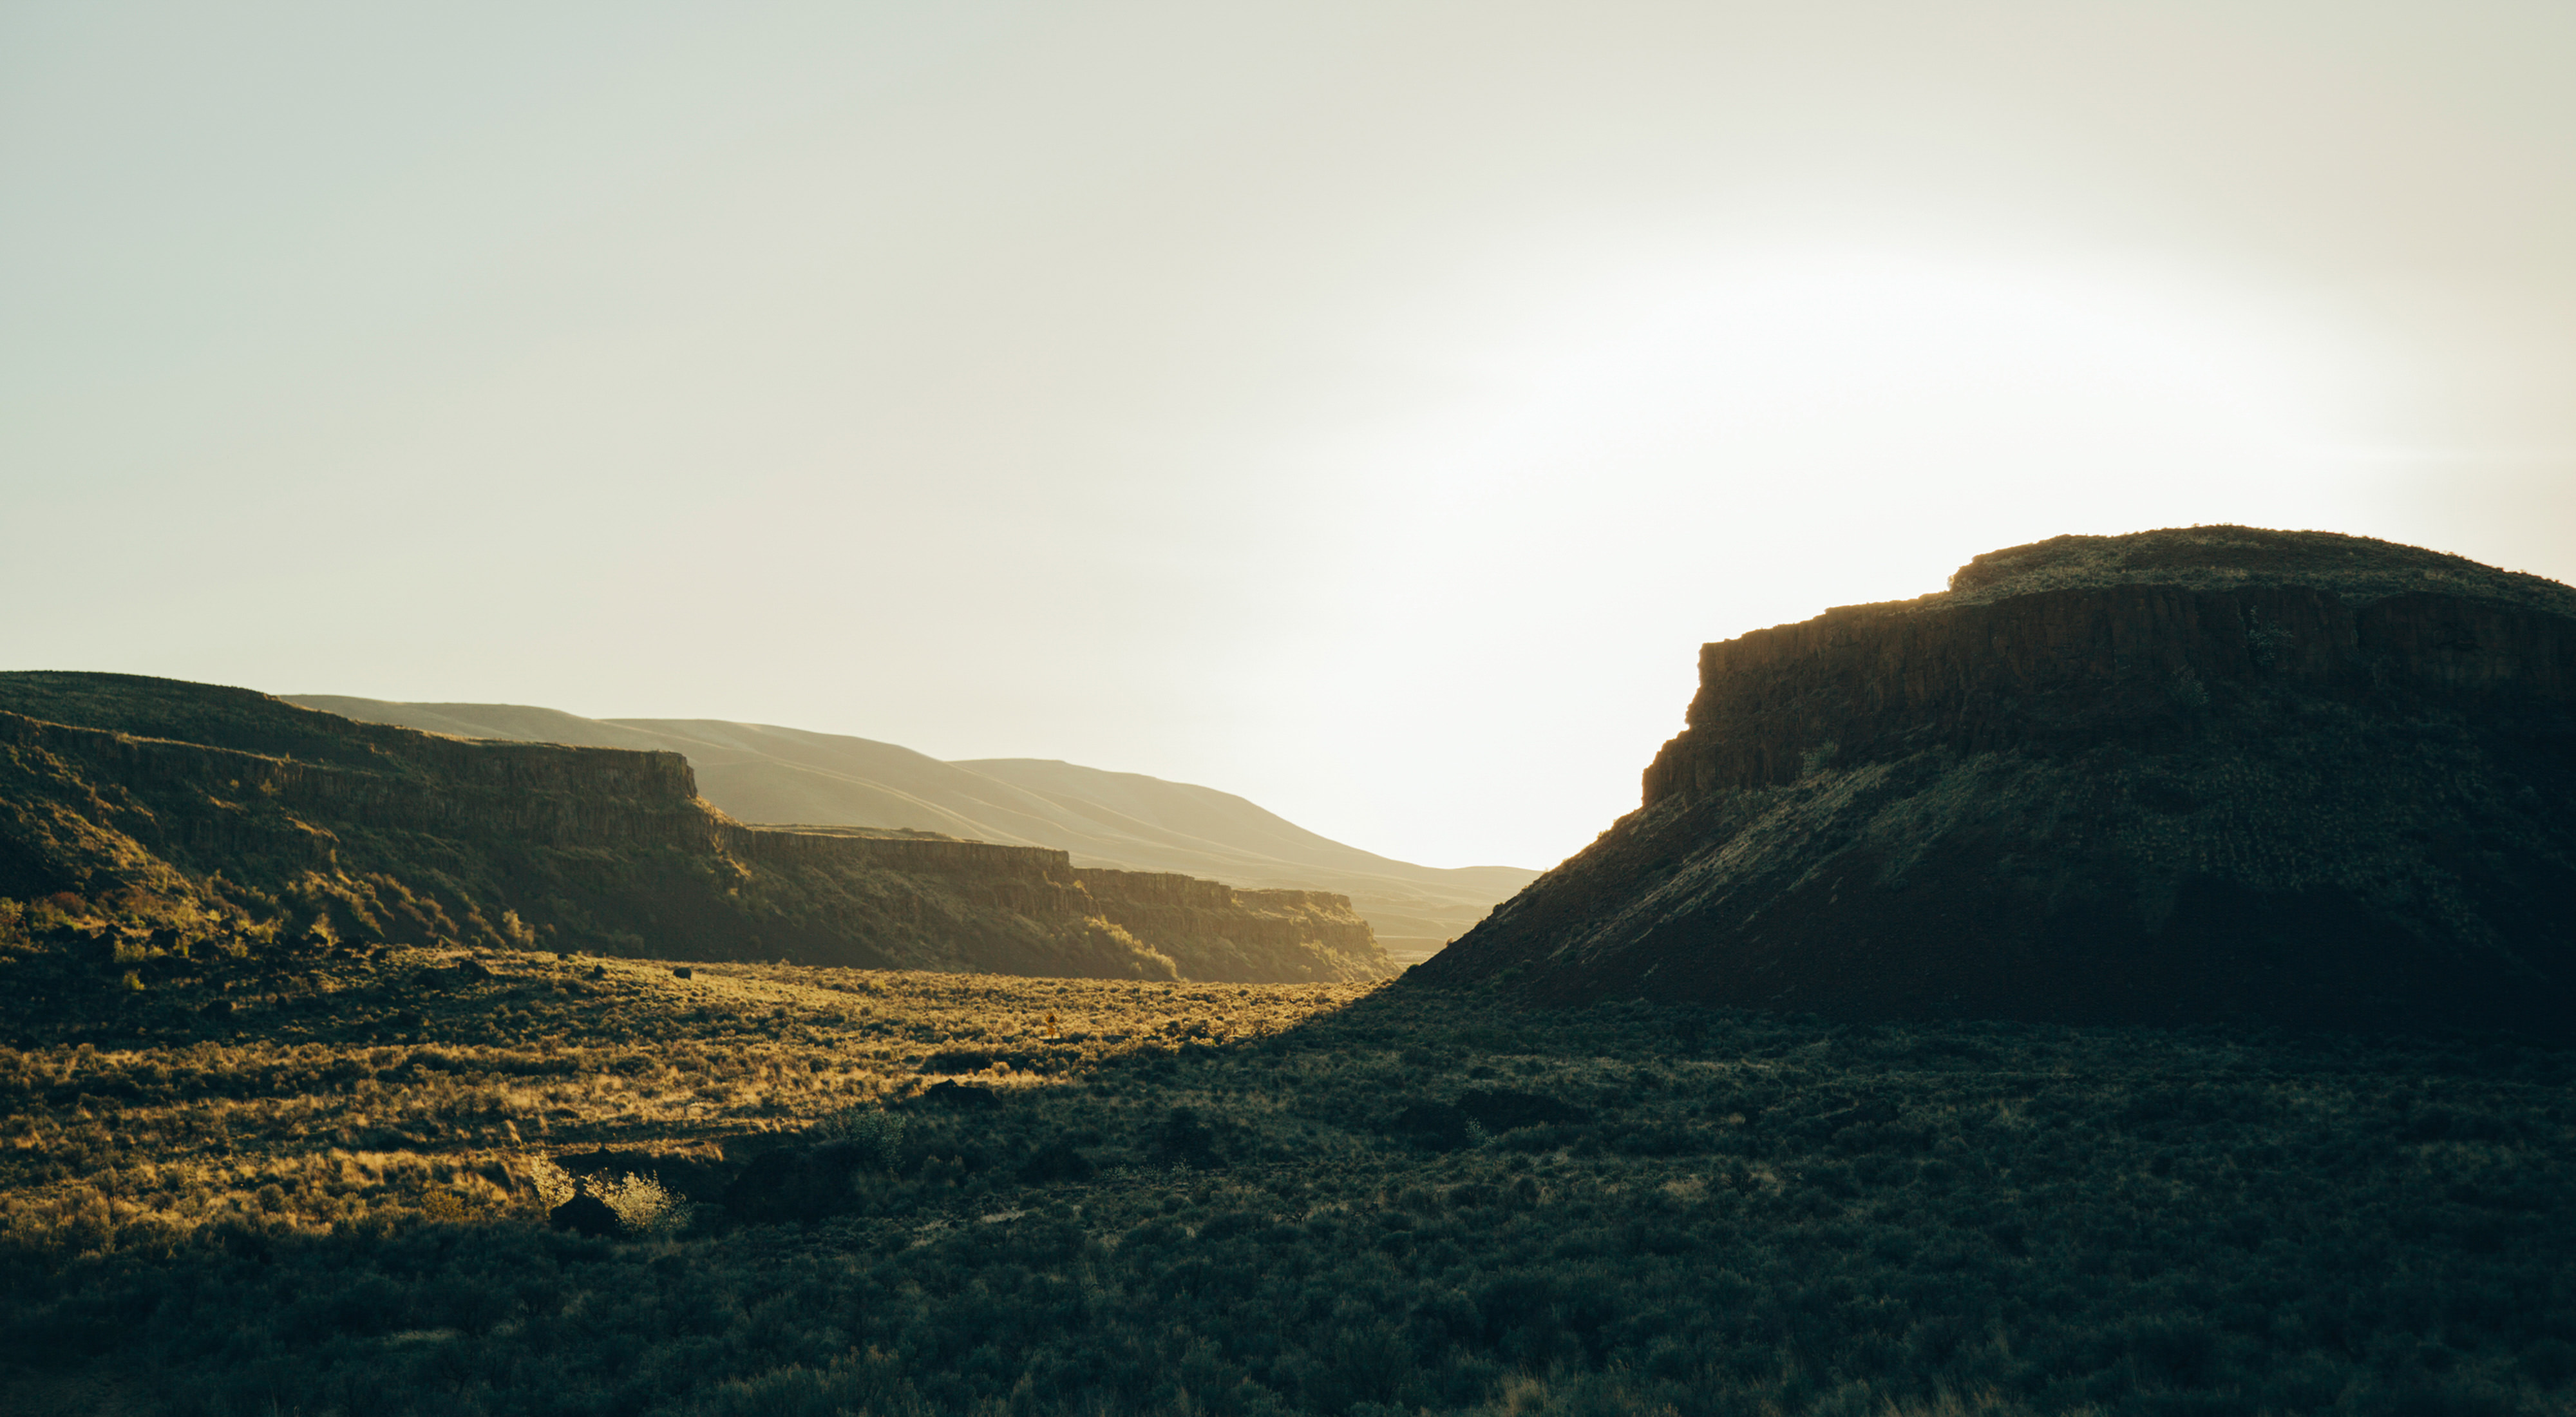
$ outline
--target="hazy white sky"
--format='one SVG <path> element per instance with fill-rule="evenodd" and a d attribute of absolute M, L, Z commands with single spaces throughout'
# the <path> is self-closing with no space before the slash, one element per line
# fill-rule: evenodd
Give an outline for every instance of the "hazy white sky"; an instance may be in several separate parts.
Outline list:
<path fill-rule="evenodd" d="M 1435 864 L 1551 864 L 1635 804 L 1639 770 L 1682 719 L 1699 643 L 1847 603 L 1922 593 L 1974 553 L 2052 535 L 2223 520 L 2365 532 L 2576 580 L 2576 5 L 2550 3 L 1558 3 L 539 5 L 7 5 L 0 22 L 0 667 L 116 669 L 298 692 L 544 704 L 594 716 L 713 716 L 853 733 L 948 756 L 1047 756 L 1222 786 L 1353 844 Z"/>

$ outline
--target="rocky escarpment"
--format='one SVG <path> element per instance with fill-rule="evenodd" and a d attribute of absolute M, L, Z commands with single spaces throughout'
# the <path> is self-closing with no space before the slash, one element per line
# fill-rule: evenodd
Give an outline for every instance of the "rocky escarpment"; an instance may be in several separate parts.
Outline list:
<path fill-rule="evenodd" d="M 1032 919 L 1080 921 L 1088 947 L 1142 951 L 1143 958 L 1172 960 L 1170 977 L 1231 982 L 1321 981 L 1372 978 L 1392 971 L 1367 922 L 1356 915 L 1349 897 L 1326 892 L 1244 889 L 1185 876 L 1074 866 L 1065 851 L 946 839 L 930 834 L 822 828 L 750 828 L 727 822 L 721 837 L 730 854 L 774 871 L 811 874 L 819 891 L 834 881 L 897 875 L 937 881 L 945 892 Z M 919 930 L 936 929 L 938 905 L 927 897 L 909 896 L 903 911 L 904 922 Z M 1064 972 L 1029 967 L 1011 972 Z"/>
<path fill-rule="evenodd" d="M 1209 881 L 1073 870 L 1065 853 L 918 837 L 750 830 L 699 800 L 688 762 L 677 753 L 463 741 L 338 718 L 241 690 L 111 675 L 0 674 L 0 901 L 0 934 L 133 934 L 132 950 L 184 948 L 189 940 L 319 935 L 344 942 L 438 940 L 692 958 L 786 958 L 812 963 L 1093 976 L 1273 981 L 1371 978 L 1392 968 L 1344 898 L 1297 892 L 1238 891 Z"/>
<path fill-rule="evenodd" d="M 2230 1019 L 2368 1027 L 2501 1027 L 2565 1035 L 2576 1025 L 2576 593 L 2555 583 L 2366 538 L 2222 527 L 2056 540 L 1977 558 L 1939 595 L 1829 613 L 1706 647 L 1687 725 L 1645 772 L 1643 806 L 1420 971 L 1434 981 L 1501 979 L 1556 1001 L 1633 995 L 1879 1016 L 1985 1015 L 2075 1021 L 2173 1023 Z"/>

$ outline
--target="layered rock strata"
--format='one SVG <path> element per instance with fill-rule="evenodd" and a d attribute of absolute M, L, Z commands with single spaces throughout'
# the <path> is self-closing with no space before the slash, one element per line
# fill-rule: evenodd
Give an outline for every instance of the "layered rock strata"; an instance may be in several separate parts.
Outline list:
<path fill-rule="evenodd" d="M 246 691 L 109 675 L 0 674 L 0 898 L 22 903 L 16 921 L 115 919 L 167 942 L 314 932 L 345 942 L 438 940 L 688 958 L 781 958 L 820 964 L 1254 982 L 1369 978 L 1392 968 L 1345 898 L 1302 891 L 1246 891 L 1184 878 L 1073 869 L 1065 852 L 910 836 L 759 831 L 728 820 L 698 798 L 690 765 L 677 753 L 458 740 L 341 719 Z"/>
<path fill-rule="evenodd" d="M 1940 595 L 1854 608 L 1706 646 L 1687 726 L 1646 769 L 1642 806 L 1418 972 L 1433 981 L 1505 979 L 1543 999 L 1571 1002 L 1629 995 L 1881 1017 L 1992 1016 L 2086 1022 L 2262 1021 L 2354 1027 L 2461 1027 L 2576 1034 L 2576 590 L 2445 556 L 2361 538 L 2223 527 L 2057 540 L 1977 558 Z"/>

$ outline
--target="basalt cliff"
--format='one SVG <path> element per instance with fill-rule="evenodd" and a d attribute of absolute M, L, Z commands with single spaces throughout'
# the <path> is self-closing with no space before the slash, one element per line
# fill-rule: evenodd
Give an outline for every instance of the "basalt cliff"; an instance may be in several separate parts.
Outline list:
<path fill-rule="evenodd" d="M 2246 1022 L 2369 1029 L 2469 1028 L 2576 1037 L 2576 589 L 2412 547 L 2337 535 L 2208 526 L 2116 537 L 2065 537 L 1977 557 L 1938 595 L 1855 607 L 1706 646 L 1686 727 L 1646 769 L 1642 806 L 1414 973 L 1428 983 L 1496 985 L 1548 1003 L 1633 997 L 1883 1018 L 1977 1016 L 2088 1023 Z"/>
<path fill-rule="evenodd" d="M 250 691 L 119 675 L 0 673 L 0 947 L 90 947 L 142 964 L 204 942 L 454 943 L 690 959 L 782 959 L 811 964 L 1087 976 L 1284 982 L 1373 978 L 1393 968 L 1345 897 L 1306 890 L 1245 890 L 1185 876 L 1075 868 L 1066 852 L 901 832 L 764 830 L 742 826 L 702 801 L 680 753 L 460 740 L 318 712 Z"/>

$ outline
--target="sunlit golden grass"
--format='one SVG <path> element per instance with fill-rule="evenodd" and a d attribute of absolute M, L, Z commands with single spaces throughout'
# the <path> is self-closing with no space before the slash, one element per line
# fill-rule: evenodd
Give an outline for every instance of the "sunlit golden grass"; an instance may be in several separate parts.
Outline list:
<path fill-rule="evenodd" d="M 242 1220 L 281 1230 L 379 1229 L 413 1215 L 438 1220 L 540 1214 L 545 1206 L 533 1173 L 550 1154 L 595 1150 L 684 1156 L 749 1133 L 800 1130 L 848 1109 L 901 1100 L 946 1076 L 1013 1091 L 1048 1088 L 1103 1062 L 1272 1034 L 1368 991 L 1349 985 L 1252 986 L 1059 980 L 400 949 L 219 996 L 235 1006 L 187 1037 L 112 1044 L 67 1040 L 0 1052 L 0 1092 L 11 1115 L 0 1127 L 0 1242 L 53 1253 L 164 1247 L 211 1223 Z"/>

